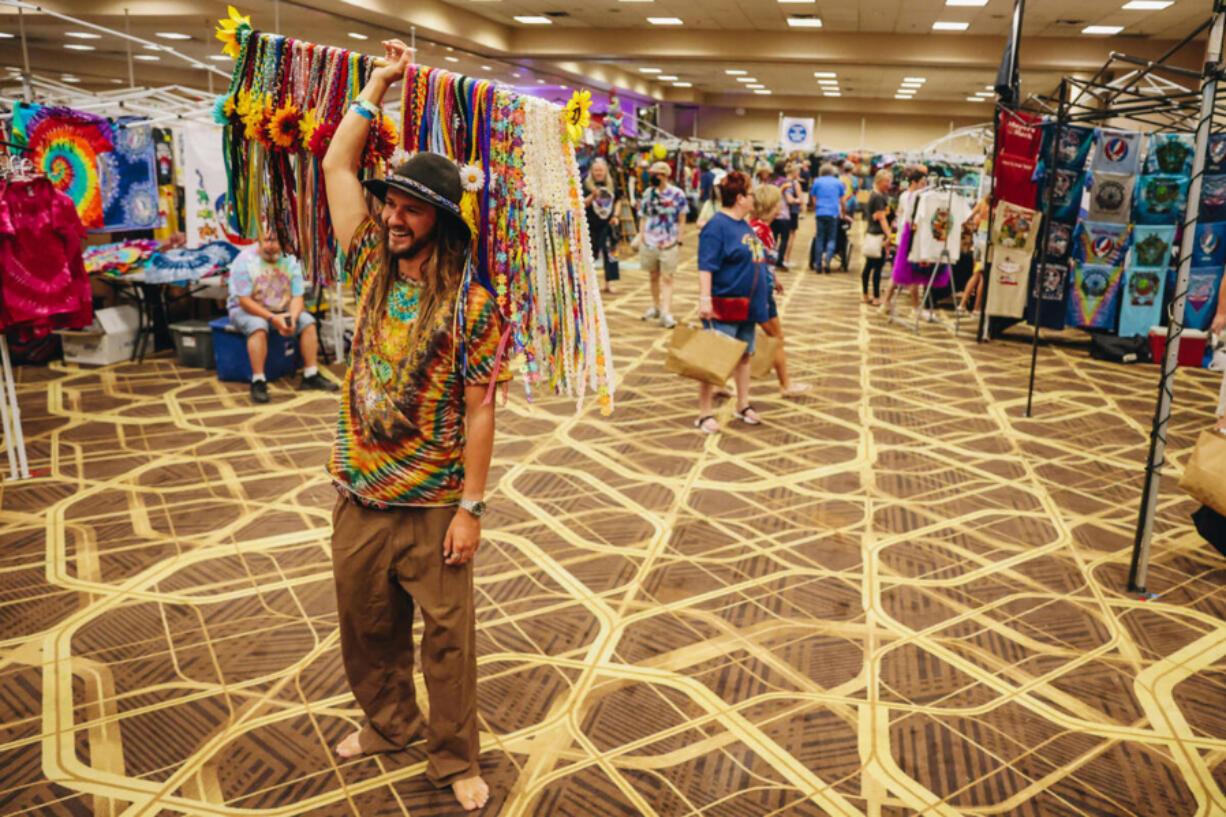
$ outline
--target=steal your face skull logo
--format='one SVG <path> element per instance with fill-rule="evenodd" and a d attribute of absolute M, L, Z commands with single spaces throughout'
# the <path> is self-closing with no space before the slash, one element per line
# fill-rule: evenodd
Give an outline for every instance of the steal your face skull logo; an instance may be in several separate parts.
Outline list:
<path fill-rule="evenodd" d="M 1111 236 L 1105 235 L 1099 235 L 1092 240 L 1091 245 L 1093 256 L 1097 259 L 1107 259 L 1116 247 L 1116 242 Z"/>
<path fill-rule="evenodd" d="M 1120 137 L 1112 137 L 1107 140 L 1104 146 L 1104 155 L 1107 160 L 1114 163 L 1122 162 L 1128 156 L 1129 150 L 1128 140 Z"/>

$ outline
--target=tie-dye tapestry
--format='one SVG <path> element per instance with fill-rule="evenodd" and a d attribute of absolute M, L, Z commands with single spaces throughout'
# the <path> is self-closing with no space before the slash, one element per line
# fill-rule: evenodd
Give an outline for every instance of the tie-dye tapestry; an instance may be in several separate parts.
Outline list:
<path fill-rule="evenodd" d="M 1118 297 L 1123 279 L 1123 266 L 1107 266 L 1083 264 L 1074 265 L 1069 291 L 1067 324 L 1071 326 L 1086 328 L 1114 330 L 1118 308 Z"/>
<path fill-rule="evenodd" d="M 154 145 L 152 127 L 138 118 L 123 118 L 116 122 L 113 129 L 114 150 L 99 155 L 98 162 L 104 221 L 103 229 L 107 231 L 144 230 L 158 228 L 163 222 L 160 214 L 156 181 Z"/>
<path fill-rule="evenodd" d="M 55 189 L 66 194 L 73 202 L 85 229 L 101 229 L 104 225 L 103 202 L 98 165 L 100 155 L 113 149 L 113 129 L 105 118 L 66 108 L 19 104 L 14 113 L 13 125 L 15 141 L 30 146 L 30 158 L 51 182 Z"/>

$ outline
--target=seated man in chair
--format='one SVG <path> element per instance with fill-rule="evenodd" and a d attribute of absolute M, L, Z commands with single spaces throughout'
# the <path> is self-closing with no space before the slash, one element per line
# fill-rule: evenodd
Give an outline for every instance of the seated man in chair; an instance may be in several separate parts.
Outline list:
<path fill-rule="evenodd" d="M 322 376 L 317 369 L 318 335 L 314 317 L 304 309 L 304 281 L 298 259 L 283 253 L 275 231 L 265 227 L 261 234 L 256 252 L 246 251 L 236 258 L 231 268 L 229 310 L 232 325 L 246 336 L 252 372 L 251 397 L 255 403 L 267 403 L 269 399 L 264 371 L 270 329 L 285 337 L 296 336 L 304 363 L 303 375 L 300 388 L 336 392 L 339 386 Z"/>

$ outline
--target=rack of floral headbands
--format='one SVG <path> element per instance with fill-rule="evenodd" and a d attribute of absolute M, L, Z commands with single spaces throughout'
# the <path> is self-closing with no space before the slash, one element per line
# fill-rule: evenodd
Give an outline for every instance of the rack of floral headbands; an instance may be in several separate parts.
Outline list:
<path fill-rule="evenodd" d="M 262 222 L 275 229 L 284 248 L 300 257 L 305 272 L 326 285 L 333 281 L 336 246 L 327 209 L 321 162 L 350 101 L 357 96 L 375 65 L 375 59 L 352 52 L 251 30 L 248 19 L 231 10 L 231 20 L 223 20 L 219 38 L 227 42 L 225 51 L 237 60 L 228 92 L 216 100 L 213 118 L 224 127 L 224 150 L 228 181 L 228 211 L 232 229 L 247 237 L 257 237 Z M 372 132 L 362 159 L 363 172 L 382 176 L 399 140 L 394 121 L 384 115 Z"/>
<path fill-rule="evenodd" d="M 461 301 L 474 280 L 494 294 L 506 324 L 500 352 L 522 379 L 530 401 L 534 391 L 568 395 L 582 404 L 588 389 L 596 392 L 602 413 L 612 412 L 614 376 L 609 337 L 592 256 L 574 147 L 588 123 L 589 95 L 580 91 L 565 108 L 482 80 L 414 64 L 406 71 L 402 102 L 402 141 L 386 115 L 372 133 L 362 166 L 367 173 L 382 173 L 399 140 L 409 153 L 426 150 L 440 153 L 461 164 L 465 191 L 461 210 L 474 236 Z M 254 236 L 261 218 L 276 226 L 284 244 L 320 276 L 330 272 L 335 253 L 320 165 L 334 130 L 376 63 L 372 57 L 256 32 L 232 10 L 219 35 L 238 58 L 229 91 L 218 103 L 218 119 L 225 122 L 231 217 L 237 229 Z"/>

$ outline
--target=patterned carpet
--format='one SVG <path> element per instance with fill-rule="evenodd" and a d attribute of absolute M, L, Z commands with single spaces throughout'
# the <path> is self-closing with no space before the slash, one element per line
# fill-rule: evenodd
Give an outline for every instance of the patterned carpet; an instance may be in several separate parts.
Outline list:
<path fill-rule="evenodd" d="M 1008 341 L 982 346 L 927 324 L 919 337 L 860 306 L 851 276 L 788 273 L 781 305 L 796 377 L 816 387 L 805 399 L 781 401 L 773 381 L 754 381 L 755 401 L 768 424 L 748 429 L 721 407 L 722 435 L 697 434 L 695 386 L 662 371 L 666 333 L 637 319 L 648 302 L 644 275 L 630 269 L 609 304 L 621 384 L 613 418 L 557 402 L 501 408 L 489 521 L 478 567 L 482 767 L 495 792 L 484 813 L 521 816 L 798 817 L 1069 817 L 1226 815 L 1226 562 L 1196 538 L 1175 479 L 1198 430 L 1209 423 L 1220 380 L 1209 372 L 1181 373 L 1149 589 L 1160 596 L 1146 602 L 1123 593 L 1157 369 L 1096 363 L 1074 344 L 1041 350 L 1035 418 L 1023 418 L 1029 347 Z M 0 484 L 0 814 L 56 815 L 455 815 L 454 800 L 425 783 L 423 750 L 339 763 L 329 748 L 359 721 L 340 666 L 329 558 L 329 512 L 335 496 L 322 470 L 333 431 L 336 399 L 273 384 L 271 405 L 253 409 L 244 389 L 159 356 L 138 367 L 22 369 L 21 397 L 35 480 Z M 693 241 L 688 241 L 679 304 L 694 304 Z"/>

